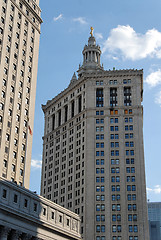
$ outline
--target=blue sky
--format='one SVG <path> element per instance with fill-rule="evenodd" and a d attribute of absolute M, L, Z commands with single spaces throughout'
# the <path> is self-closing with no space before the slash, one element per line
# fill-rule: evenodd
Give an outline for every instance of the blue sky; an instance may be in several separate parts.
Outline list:
<path fill-rule="evenodd" d="M 101 46 L 102 52 L 101 62 L 104 64 L 104 69 L 126 69 L 130 68 L 139 69 L 144 69 L 144 99 L 143 103 L 144 109 L 144 145 L 145 153 L 146 175 L 148 198 L 152 201 L 161 201 L 161 157 L 160 152 L 161 142 L 160 138 L 161 134 L 161 55 L 161 13 L 160 15 L 161 4 L 161 0 L 141 0 L 125 0 L 121 1 L 117 0 L 112 1 L 104 0 L 97 1 L 95 0 L 58 0 L 40 0 L 40 6 L 42 10 L 42 15 L 43 23 L 41 28 L 41 32 L 37 89 L 35 116 L 35 121 L 33 135 L 33 144 L 31 173 L 30 190 L 36 190 L 39 194 L 41 174 L 42 140 L 44 125 L 44 117 L 41 108 L 41 104 L 44 104 L 68 86 L 74 72 L 76 72 L 80 63 L 82 63 L 82 51 L 85 44 L 87 43 L 91 26 L 94 26 L 94 35 L 97 39 L 97 43 Z"/>

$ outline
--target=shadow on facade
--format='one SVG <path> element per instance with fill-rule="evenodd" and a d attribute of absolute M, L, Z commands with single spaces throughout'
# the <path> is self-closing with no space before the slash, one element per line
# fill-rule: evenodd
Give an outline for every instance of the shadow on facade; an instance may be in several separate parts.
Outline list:
<path fill-rule="evenodd" d="M 60 240 L 71 239 L 69 240 L 81 239 L 80 233 L 80 220 L 78 216 L 74 213 L 26 189 L 2 178 L 0 178 L 0 240 L 36 240 L 40 239 L 45 240 Z"/>

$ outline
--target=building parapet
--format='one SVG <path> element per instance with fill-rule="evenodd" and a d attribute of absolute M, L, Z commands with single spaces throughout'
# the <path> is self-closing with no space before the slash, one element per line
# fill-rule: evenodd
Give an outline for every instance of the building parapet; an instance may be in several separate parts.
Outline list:
<path fill-rule="evenodd" d="M 78 215 L 62 207 L 55 203 L 36 194 L 24 188 L 19 186 L 15 183 L 10 182 L 0 177 L 0 226 L 2 233 L 4 226 L 11 230 L 9 234 L 14 231 L 18 231 L 23 234 L 28 234 L 32 236 L 31 238 L 36 237 L 46 240 L 53 239 L 71 239 L 75 240 L 81 239 L 80 232 L 80 219 Z"/>

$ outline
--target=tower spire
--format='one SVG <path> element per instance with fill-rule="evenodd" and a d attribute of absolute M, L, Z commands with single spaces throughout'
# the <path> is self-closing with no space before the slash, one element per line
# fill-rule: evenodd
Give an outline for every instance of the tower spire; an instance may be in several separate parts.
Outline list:
<path fill-rule="evenodd" d="M 93 32 L 94 28 L 93 27 L 89 28 L 91 29 L 90 36 L 88 40 L 88 45 L 85 45 L 82 54 L 83 52 L 83 63 L 81 67 L 79 67 L 78 74 L 79 76 L 82 72 L 87 71 L 89 71 L 88 72 L 96 70 L 96 71 L 103 70 L 103 68 L 100 63 L 100 59 L 101 53 L 100 46 L 98 45 L 96 45 L 96 41 L 94 35 L 93 37 Z"/>
<path fill-rule="evenodd" d="M 93 32 L 94 28 L 93 27 L 89 28 L 91 29 L 91 33 L 90 31 L 91 37 L 93 37 Z"/>

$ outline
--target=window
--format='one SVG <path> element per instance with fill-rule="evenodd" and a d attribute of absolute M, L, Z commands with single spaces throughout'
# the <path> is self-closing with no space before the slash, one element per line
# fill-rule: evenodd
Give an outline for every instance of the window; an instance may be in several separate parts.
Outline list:
<path fill-rule="evenodd" d="M 134 185 L 132 185 L 132 191 L 136 191 L 136 186 Z"/>
<path fill-rule="evenodd" d="M 135 173 L 135 167 L 131 167 L 131 173 Z"/>
<path fill-rule="evenodd" d="M 96 206 L 96 211 L 100 211 L 100 205 L 98 203 Z"/>
<path fill-rule="evenodd" d="M 116 215 L 112 215 L 112 221 L 115 222 L 116 222 Z"/>
<path fill-rule="evenodd" d="M 116 232 L 116 225 L 113 225 L 112 228 L 112 232 Z"/>
<path fill-rule="evenodd" d="M 96 215 L 96 221 L 99 222 L 100 220 L 100 215 Z"/>
<path fill-rule="evenodd" d="M 2 196 L 4 198 L 8 197 L 7 196 L 7 190 L 5 189 L 3 189 Z"/>
<path fill-rule="evenodd" d="M 118 131 L 119 130 L 118 126 L 115 126 L 115 131 Z"/>
<path fill-rule="evenodd" d="M 137 215 L 135 213 L 133 216 L 133 221 L 137 221 Z"/>
<path fill-rule="evenodd" d="M 120 204 L 117 204 L 117 211 L 120 211 L 121 209 L 121 208 Z"/>
<path fill-rule="evenodd" d="M 101 225 L 101 232 L 105 232 L 105 225 Z"/>
<path fill-rule="evenodd" d="M 111 134 L 110 137 L 110 139 L 114 139 L 114 134 Z"/>
<path fill-rule="evenodd" d="M 119 150 L 116 150 L 115 153 L 116 156 L 119 156 Z"/>
<path fill-rule="evenodd" d="M 135 201 L 136 199 L 136 194 L 133 194 L 132 196 L 132 200 Z"/>
<path fill-rule="evenodd" d="M 116 169 L 116 173 L 119 173 L 120 172 L 120 168 L 117 167 Z"/>
<path fill-rule="evenodd" d="M 96 107 L 103 107 L 103 89 L 101 88 L 97 88 L 96 93 Z"/>
<path fill-rule="evenodd" d="M 117 106 L 117 88 L 110 88 L 110 106 L 112 107 Z"/>
<path fill-rule="evenodd" d="M 110 129 L 110 131 L 114 131 L 114 126 L 111 126 Z"/>
<path fill-rule="evenodd" d="M 82 96 L 79 96 L 78 99 L 78 113 L 80 113 L 82 109 Z"/>
<path fill-rule="evenodd" d="M 24 207 L 27 208 L 28 204 L 28 200 L 26 199 L 24 199 Z"/>
<path fill-rule="evenodd" d="M 129 225 L 129 232 L 133 232 L 132 225 Z"/>
<path fill-rule="evenodd" d="M 121 225 L 118 225 L 117 228 L 117 232 L 121 232 Z"/>
<path fill-rule="evenodd" d="M 127 176 L 127 182 L 130 182 L 130 176 Z M 128 189 L 128 185 L 127 188 Z M 128 191 L 129 191 L 130 190 L 128 190 Z"/>
<path fill-rule="evenodd" d="M 132 214 L 131 214 L 129 215 L 128 216 L 128 221 L 132 221 Z"/>
<path fill-rule="evenodd" d="M 96 225 L 96 232 L 100 232 L 100 225 Z"/>
<path fill-rule="evenodd" d="M 134 225 L 134 232 L 138 232 L 138 226 L 136 225 Z"/>
<path fill-rule="evenodd" d="M 131 211 L 132 209 L 132 205 L 130 204 L 128 204 L 128 211 Z"/>
<path fill-rule="evenodd" d="M 74 107 L 75 109 L 74 101 L 72 101 L 71 106 L 71 117 L 74 117 Z"/>
<path fill-rule="evenodd" d="M 113 177 L 115 176 L 111 177 L 111 182 L 115 182 L 115 177 Z"/>
<path fill-rule="evenodd" d="M 134 150 L 130 150 L 130 155 L 134 156 L 132 155 L 134 155 Z"/>
<path fill-rule="evenodd" d="M 131 87 L 124 87 L 124 106 L 131 106 L 132 101 L 131 100 Z"/>
<path fill-rule="evenodd" d="M 105 195 L 101 195 L 101 201 L 105 201 Z"/>
<path fill-rule="evenodd" d="M 16 203 L 18 202 L 18 195 L 16 194 L 14 194 L 14 201 L 13 199 L 14 203 Z"/>
<path fill-rule="evenodd" d="M 120 182 L 120 177 L 118 176 L 116 176 L 116 182 Z"/>

